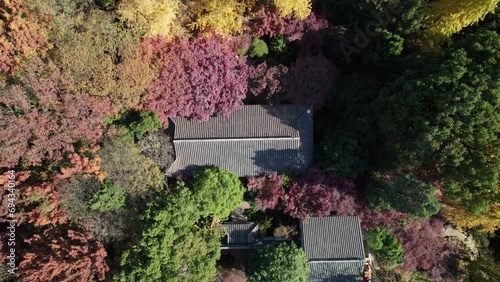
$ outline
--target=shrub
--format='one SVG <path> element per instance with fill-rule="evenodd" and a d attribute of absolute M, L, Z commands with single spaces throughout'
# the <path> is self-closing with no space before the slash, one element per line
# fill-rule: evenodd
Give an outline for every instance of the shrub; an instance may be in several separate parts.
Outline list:
<path fill-rule="evenodd" d="M 375 252 L 384 262 L 387 266 L 392 267 L 402 264 L 404 261 L 403 250 L 402 246 L 398 242 L 396 238 L 389 229 L 381 229 L 378 227 L 374 229 L 367 232 L 365 236 L 368 244 Z"/>
<path fill-rule="evenodd" d="M 261 39 L 257 38 L 253 38 L 251 43 L 249 51 L 248 50 L 248 55 L 253 58 L 254 57 L 261 57 L 268 54 L 268 47 L 265 41 Z"/>
<path fill-rule="evenodd" d="M 276 53 L 279 54 L 284 53 L 287 51 L 289 44 L 289 40 L 283 35 L 279 34 L 271 39 L 270 48 L 271 51 Z"/>
<path fill-rule="evenodd" d="M 139 118 L 140 119 L 129 124 L 129 130 L 138 138 L 142 137 L 145 133 L 151 132 L 161 127 L 161 123 L 159 118 L 157 114 L 155 112 L 149 111 L 145 111 L 147 112 L 141 112 Z"/>
<path fill-rule="evenodd" d="M 295 226 L 289 226 L 279 225 L 279 226 L 275 228 L 273 233 L 274 237 L 281 238 L 289 238 L 293 236 L 297 235 L 297 231 Z"/>

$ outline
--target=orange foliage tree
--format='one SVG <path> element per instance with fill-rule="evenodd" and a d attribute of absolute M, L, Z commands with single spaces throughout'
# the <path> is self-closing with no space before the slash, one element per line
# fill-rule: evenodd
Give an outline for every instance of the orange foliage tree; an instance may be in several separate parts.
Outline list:
<path fill-rule="evenodd" d="M 16 70 L 22 60 L 30 57 L 38 53 L 42 53 L 50 48 L 46 35 L 49 28 L 50 18 L 35 9 L 31 9 L 28 4 L 29 1 L 23 0 L 4 0 L 0 2 L 0 71 L 9 74 Z"/>
<path fill-rule="evenodd" d="M 23 277 L 25 281 L 103 281 L 109 268 L 105 260 L 107 254 L 102 244 L 80 230 L 75 230 L 69 226 L 62 226 L 58 228 L 50 227 L 39 233 L 25 240 L 25 246 L 21 254 L 22 260 L 19 265 L 19 270 L 18 275 Z"/>
<path fill-rule="evenodd" d="M 26 73 L 19 77 L 19 83 L 0 89 L 0 129 L 3 133 L 0 137 L 0 167 L 12 167 L 21 162 L 22 165 L 40 165 L 45 161 L 60 161 L 67 154 L 74 152 L 74 143 L 79 142 L 93 144 L 101 140 L 106 124 L 104 120 L 105 115 L 112 112 L 109 102 L 103 98 L 95 98 L 85 93 L 80 93 L 74 90 L 72 80 L 61 72 L 51 63 L 45 64 L 39 59 L 29 64 Z"/>

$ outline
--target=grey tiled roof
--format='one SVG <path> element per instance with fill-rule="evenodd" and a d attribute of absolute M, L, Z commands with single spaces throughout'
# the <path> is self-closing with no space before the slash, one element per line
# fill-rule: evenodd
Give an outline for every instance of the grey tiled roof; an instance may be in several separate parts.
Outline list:
<path fill-rule="evenodd" d="M 330 282 L 359 281 L 363 270 L 365 254 L 364 249 L 359 217 L 355 216 L 334 216 L 330 217 L 312 217 L 300 223 L 302 246 L 310 262 L 311 269 L 310 282 Z"/>
<path fill-rule="evenodd" d="M 302 242 L 303 247 L 309 260 L 341 260 L 364 259 L 365 257 L 360 224 L 359 217 L 355 216 L 333 216 L 329 217 L 314 217 L 310 218 L 305 222 L 301 222 Z"/>
<path fill-rule="evenodd" d="M 310 263 L 311 270 L 311 274 L 309 278 L 309 282 L 345 282 L 362 281 L 362 272 L 364 265 L 364 260 L 353 260 L 351 261 L 337 261 L 315 262 Z"/>
<path fill-rule="evenodd" d="M 258 229 L 256 228 L 257 224 L 253 222 L 247 222 L 245 223 L 223 223 L 222 226 L 226 231 L 228 238 L 228 245 L 246 245 L 253 244 L 257 234 Z"/>
<path fill-rule="evenodd" d="M 259 175 L 272 171 L 282 172 L 289 170 L 303 172 L 313 163 L 313 124 L 311 107 L 306 105 L 278 105 L 274 106 L 260 105 L 249 105 L 237 110 L 228 118 L 212 117 L 206 122 L 198 122 L 182 118 L 171 119 L 175 124 L 174 143 L 176 154 L 176 160 L 168 170 L 166 175 L 173 175 L 178 173 L 189 174 L 195 170 L 207 167 L 223 167 L 241 176 Z"/>

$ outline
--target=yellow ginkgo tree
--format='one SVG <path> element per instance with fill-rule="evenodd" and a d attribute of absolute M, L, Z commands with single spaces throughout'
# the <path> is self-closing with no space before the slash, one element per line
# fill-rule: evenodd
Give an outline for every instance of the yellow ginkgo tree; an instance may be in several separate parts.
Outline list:
<path fill-rule="evenodd" d="M 457 226 L 463 228 L 478 228 L 481 232 L 492 233 L 497 229 L 500 228 L 500 204 L 492 205 L 490 209 L 484 213 L 478 214 L 477 215 L 469 213 L 467 210 L 456 203 L 448 203 L 442 206 L 441 214 L 447 219 L 453 222 Z"/>
<path fill-rule="evenodd" d="M 283 17 L 288 16 L 293 14 L 296 18 L 302 19 L 306 18 L 311 12 L 311 0 L 273 0 L 274 5 Z"/>
<path fill-rule="evenodd" d="M 189 9 L 192 13 L 193 21 L 188 26 L 191 30 L 195 31 L 212 32 L 223 37 L 240 32 L 242 28 L 244 13 L 246 8 L 244 4 L 236 0 L 202 0 L 198 1 L 193 1 Z"/>
<path fill-rule="evenodd" d="M 436 1 L 430 1 L 425 8 L 425 15 L 423 25 L 422 38 L 427 46 L 431 48 L 434 48 L 445 42 L 451 35 L 460 31 L 465 27 L 475 23 L 481 20 L 489 13 L 494 12 L 495 9 L 500 0 L 438 0 Z"/>
<path fill-rule="evenodd" d="M 175 25 L 177 16 L 183 5 L 177 0 L 122 0 L 118 6 L 118 10 L 117 11 L 121 20 L 126 22 L 133 28 L 146 36 L 151 36 L 162 35 L 166 36 L 170 34 Z"/>

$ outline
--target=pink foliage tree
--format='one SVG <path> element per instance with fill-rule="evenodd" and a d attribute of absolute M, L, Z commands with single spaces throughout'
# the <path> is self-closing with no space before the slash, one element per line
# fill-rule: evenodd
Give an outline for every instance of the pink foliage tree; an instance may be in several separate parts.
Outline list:
<path fill-rule="evenodd" d="M 387 227 L 393 232 L 399 228 L 402 221 L 407 219 L 410 217 L 406 214 L 402 213 L 392 210 L 386 210 L 376 211 L 368 208 L 366 200 L 362 207 L 358 211 L 358 215 L 361 220 L 361 226 L 363 230 L 367 231 L 375 228 L 376 227 Z"/>
<path fill-rule="evenodd" d="M 151 50 L 161 68 L 160 76 L 149 89 L 145 107 L 149 110 L 155 111 L 165 127 L 168 123 L 168 117 L 186 117 L 205 122 L 212 114 L 219 113 L 223 116 L 227 116 L 235 110 L 241 107 L 247 90 L 247 79 L 249 70 L 245 63 L 245 58 L 237 55 L 229 43 L 218 37 L 214 36 L 208 38 L 198 38 L 193 40 L 183 39 L 172 42 L 168 42 L 162 38 L 146 39 L 143 43 L 143 49 Z"/>
<path fill-rule="evenodd" d="M 73 144 L 79 141 L 92 144 L 101 140 L 106 124 L 104 120 L 105 115 L 112 112 L 109 102 L 105 99 L 94 98 L 87 94 L 75 92 L 71 78 L 61 73 L 54 64 L 50 62 L 46 64 L 37 58 L 28 66 L 26 72 L 20 78 L 20 83 L 0 89 L 0 127 L 3 133 L 0 137 L 0 167 L 11 167 L 17 165 L 20 161 L 24 165 L 39 165 L 44 161 L 60 161 L 66 154 L 74 152 Z"/>
<path fill-rule="evenodd" d="M 341 215 L 355 213 L 358 208 L 357 199 L 357 192 L 353 181 L 342 177 L 319 170 L 313 169 L 303 178 L 292 183 L 289 188 L 285 202 L 284 212 L 293 217 L 301 219 L 305 219 L 312 216 L 328 216 L 334 212 Z"/>
<path fill-rule="evenodd" d="M 403 246 L 405 261 L 403 268 L 409 270 L 418 270 L 426 272 L 434 281 L 455 281 L 449 272 L 448 264 L 450 256 L 455 253 L 454 249 L 444 236 L 444 221 L 437 219 L 429 220 L 414 220 L 395 234 L 398 240 Z"/>
<path fill-rule="evenodd" d="M 304 183 L 300 184 L 295 182 L 290 187 L 287 195 L 288 197 L 284 211 L 291 216 L 296 218 L 303 219 L 314 216 L 327 216 L 331 214 L 333 210 L 333 195 L 334 189 L 320 185 L 309 185 Z"/>
<path fill-rule="evenodd" d="M 306 18 L 302 20 L 292 16 L 288 16 L 284 18 L 279 14 L 279 12 L 273 9 L 267 9 L 263 7 L 254 14 L 254 19 L 248 23 L 248 28 L 253 35 L 259 37 L 266 35 L 273 37 L 279 34 L 286 36 L 291 41 L 300 40 L 307 33 L 327 28 L 328 24 L 327 20 L 319 18 L 313 13 L 312 13 Z"/>
<path fill-rule="evenodd" d="M 283 177 L 279 175 L 275 172 L 274 172 L 261 177 L 249 177 L 247 186 L 249 190 L 254 190 L 258 191 L 255 201 L 258 206 L 264 211 L 268 209 L 273 209 L 277 208 L 280 200 L 284 196 L 283 181 Z"/>

